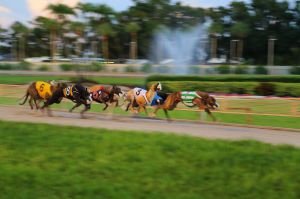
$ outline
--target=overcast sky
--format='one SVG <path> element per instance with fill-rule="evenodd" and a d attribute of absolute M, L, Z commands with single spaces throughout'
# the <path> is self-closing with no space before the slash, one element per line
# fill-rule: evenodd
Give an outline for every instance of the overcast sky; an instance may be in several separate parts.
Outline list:
<path fill-rule="evenodd" d="M 127 10 L 126 9 L 133 4 L 132 0 L 0 0 L 0 25 L 5 27 L 15 21 L 19 21 L 26 22 L 31 20 L 35 17 L 39 15 L 45 15 L 45 7 L 50 3 L 55 3 L 59 2 L 67 4 L 71 6 L 75 5 L 80 1 L 82 2 L 101 3 L 107 4 L 112 7 L 117 11 Z M 231 0 L 171 0 L 174 2 L 180 1 L 184 4 L 196 7 L 207 7 L 224 6 L 228 5 Z M 250 0 L 245 0 L 246 3 Z M 295 1 L 291 0 L 289 1 Z"/>

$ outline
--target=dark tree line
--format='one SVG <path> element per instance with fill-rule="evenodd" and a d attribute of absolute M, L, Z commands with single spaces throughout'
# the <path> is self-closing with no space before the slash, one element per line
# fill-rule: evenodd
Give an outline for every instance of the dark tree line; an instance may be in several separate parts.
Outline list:
<path fill-rule="evenodd" d="M 250 64 L 266 64 L 267 60 L 268 44 L 269 39 L 275 39 L 275 65 L 300 65 L 300 0 L 294 6 L 286 1 L 266 0 L 253 0 L 249 3 L 239 2 L 233 2 L 227 7 L 221 7 L 205 9 L 186 6 L 179 3 L 173 4 L 168 0 L 134 0 L 134 5 L 122 12 L 116 12 L 111 7 L 101 4 L 81 3 L 75 8 L 71 8 L 63 4 L 48 5 L 48 9 L 56 18 L 38 17 L 32 21 L 30 27 L 16 21 L 9 29 L 0 28 L 0 39 L 1 43 L 0 54 L 12 54 L 14 58 L 21 59 L 28 57 L 49 56 L 53 57 L 57 55 L 68 56 L 74 55 L 82 56 L 84 51 L 95 52 L 94 56 L 113 59 L 120 58 L 148 58 L 150 48 L 154 33 L 163 25 L 172 28 L 179 28 L 186 29 L 202 22 L 209 17 L 212 21 L 209 31 L 211 48 L 210 57 L 225 55 L 230 59 L 238 59 L 243 57 Z"/>

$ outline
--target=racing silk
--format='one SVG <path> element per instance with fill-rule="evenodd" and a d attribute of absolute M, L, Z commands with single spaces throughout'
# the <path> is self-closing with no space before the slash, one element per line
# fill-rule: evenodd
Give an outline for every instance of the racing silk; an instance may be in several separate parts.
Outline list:
<path fill-rule="evenodd" d="M 161 101 L 162 99 L 156 92 L 155 95 L 151 103 L 151 106 L 155 106 L 158 105 L 158 101 Z"/>
<path fill-rule="evenodd" d="M 181 97 L 183 104 L 184 104 L 189 107 L 192 107 L 196 105 L 194 103 L 193 105 L 193 100 L 196 98 L 200 98 L 201 100 L 201 97 L 194 91 L 182 91 L 181 93 Z"/>
<path fill-rule="evenodd" d="M 42 99 L 46 99 L 47 96 L 50 97 L 52 96 L 51 88 L 51 84 L 48 83 L 43 81 L 38 81 L 35 83 L 36 89 L 37 90 L 39 95 Z"/>
<path fill-rule="evenodd" d="M 155 95 L 154 94 L 153 98 L 148 100 L 146 95 L 147 91 L 147 90 L 140 88 L 136 88 L 138 87 L 134 88 L 134 97 L 136 98 L 140 96 L 142 96 L 145 100 L 148 106 L 149 105 L 150 105 L 153 100 L 153 99 Z M 155 93 L 156 95 L 156 92 Z"/>
<path fill-rule="evenodd" d="M 73 86 L 71 86 L 73 85 L 69 86 L 63 89 L 64 98 L 65 96 L 66 98 L 69 97 L 73 97 Z"/>
<path fill-rule="evenodd" d="M 102 92 L 105 92 L 105 90 L 104 86 L 97 86 L 99 87 L 94 88 L 96 87 L 92 87 L 91 94 L 92 94 L 92 98 L 96 100 L 98 99 Z"/>

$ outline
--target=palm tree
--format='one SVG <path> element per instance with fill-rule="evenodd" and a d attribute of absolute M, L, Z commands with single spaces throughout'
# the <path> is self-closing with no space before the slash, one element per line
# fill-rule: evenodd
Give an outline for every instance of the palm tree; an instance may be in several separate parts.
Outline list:
<path fill-rule="evenodd" d="M 102 37 L 102 49 L 103 55 L 105 59 L 109 59 L 109 37 L 114 35 L 115 33 L 112 27 L 109 23 L 104 23 L 100 25 L 99 25 L 97 29 L 97 31 Z"/>
<path fill-rule="evenodd" d="M 223 33 L 224 29 L 221 23 L 215 22 L 209 27 L 209 31 L 211 38 L 211 58 L 216 58 L 217 56 L 217 40 L 218 34 L 219 34 Z"/>
<path fill-rule="evenodd" d="M 112 24 L 112 20 L 114 19 L 115 15 L 115 11 L 110 7 L 104 4 L 81 3 L 80 3 L 79 3 L 78 7 L 84 15 L 88 20 L 93 32 L 100 34 L 102 37 L 102 50 L 104 58 L 108 59 L 109 55 L 109 50 L 108 43 L 109 37 L 114 35 L 116 33 L 113 31 Z M 92 41 L 92 46 L 95 46 L 96 41 Z"/>
<path fill-rule="evenodd" d="M 238 38 L 239 40 L 237 54 L 237 58 L 241 58 L 243 55 L 243 39 L 249 34 L 250 30 L 249 26 L 246 23 L 242 22 L 237 22 L 231 27 L 230 31 L 233 36 Z"/>
<path fill-rule="evenodd" d="M 40 26 L 41 28 L 46 30 L 49 31 L 49 35 L 50 55 L 52 62 L 54 59 L 55 54 L 56 56 L 56 35 L 58 28 L 59 30 L 60 25 L 56 20 L 44 17 L 37 17 L 39 18 L 35 19 L 36 24 Z"/>
<path fill-rule="evenodd" d="M 80 56 L 81 52 L 81 41 L 80 43 L 79 39 L 82 38 L 86 25 L 84 23 L 78 22 L 71 22 L 70 25 L 70 30 L 76 34 L 77 36 L 77 44 L 76 42 L 77 48 L 77 56 Z"/>
<path fill-rule="evenodd" d="M 25 48 L 26 38 L 28 35 L 30 31 L 25 25 L 20 22 L 15 22 L 15 23 L 11 25 L 11 30 L 12 28 L 13 33 L 18 39 L 19 46 L 18 49 L 18 60 L 21 60 L 25 58 L 26 57 Z"/>
<path fill-rule="evenodd" d="M 64 4 L 59 3 L 57 4 L 49 4 L 47 8 L 47 10 L 49 10 L 54 16 L 55 14 L 56 19 L 60 21 L 58 22 L 65 22 L 67 18 L 68 15 L 74 15 L 76 14 L 74 10 L 70 7 Z"/>
<path fill-rule="evenodd" d="M 72 15 L 76 15 L 76 14 L 73 8 L 69 7 L 70 6 L 63 4 L 60 3 L 56 4 L 49 4 L 47 8 L 47 10 L 48 10 L 54 15 L 57 22 L 61 24 L 61 28 L 67 28 L 65 27 L 68 21 L 67 18 L 67 16 Z M 58 34 L 58 30 L 53 30 L 52 29 L 52 33 L 56 38 L 56 34 L 57 34 Z M 52 54 L 52 61 L 54 61 L 53 58 L 55 54 Z M 63 42 L 64 46 L 65 49 L 66 47 L 65 42 Z M 64 35 L 63 34 L 63 30 L 62 29 L 61 35 L 58 36 Z M 56 48 L 56 43 L 55 45 L 53 48 L 53 49 Z M 56 33 L 55 32 L 56 31 Z"/>
<path fill-rule="evenodd" d="M 134 22 L 130 22 L 126 27 L 126 31 L 130 33 L 131 34 L 131 38 L 130 53 L 130 59 L 136 59 L 137 57 L 137 48 L 138 50 L 137 41 L 137 33 L 140 29 L 140 27 L 138 23 Z"/>

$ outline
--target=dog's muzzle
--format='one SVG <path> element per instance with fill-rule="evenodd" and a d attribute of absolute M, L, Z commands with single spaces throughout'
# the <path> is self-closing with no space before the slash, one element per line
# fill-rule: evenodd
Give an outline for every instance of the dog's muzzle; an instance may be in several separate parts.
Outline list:
<path fill-rule="evenodd" d="M 86 104 L 91 104 L 92 102 L 92 95 L 89 95 L 88 99 L 86 100 Z"/>
<path fill-rule="evenodd" d="M 220 108 L 220 105 L 217 103 L 215 103 L 213 107 L 216 109 Z"/>

